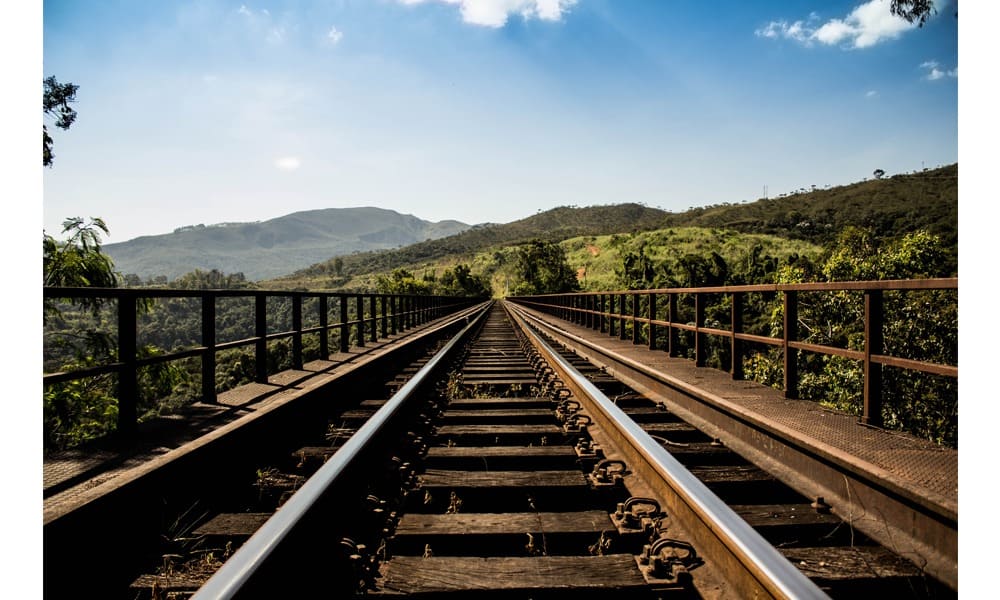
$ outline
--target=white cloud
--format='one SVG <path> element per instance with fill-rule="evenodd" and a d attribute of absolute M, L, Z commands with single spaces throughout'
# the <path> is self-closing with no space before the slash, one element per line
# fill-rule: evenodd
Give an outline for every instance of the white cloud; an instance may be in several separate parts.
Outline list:
<path fill-rule="evenodd" d="M 301 166 L 301 162 L 299 158 L 294 156 L 290 156 L 286 157 L 283 157 L 276 159 L 274 165 L 279 169 L 287 171 L 292 171 L 297 169 Z"/>
<path fill-rule="evenodd" d="M 275 44 L 279 44 L 285 40 L 286 30 L 284 26 L 278 26 L 270 29 L 267 34 L 266 39 L 269 43 Z"/>
<path fill-rule="evenodd" d="M 957 78 L 958 74 L 958 69 L 943 70 L 938 62 L 934 60 L 929 60 L 921 64 L 920 68 L 928 70 L 927 71 L 923 78 L 930 81 L 939 80 L 948 77 Z"/>
<path fill-rule="evenodd" d="M 248 28 L 254 35 L 263 37 L 269 44 L 280 44 L 284 42 L 288 36 L 289 29 L 287 21 L 279 19 L 277 24 L 267 9 L 261 9 L 257 10 L 250 8 L 242 4 L 236 12 L 244 17 Z M 294 24 L 292 29 L 295 29 Z"/>
<path fill-rule="evenodd" d="M 519 14 L 525 21 L 534 18 L 549 21 L 560 21 L 563 15 L 571 7 L 576 4 L 577 0 L 397 0 L 403 4 L 414 5 L 429 2 L 438 2 L 460 6 L 463 21 L 471 24 L 495 28 L 503 27 L 511 14 Z"/>
<path fill-rule="evenodd" d="M 800 20 L 790 24 L 785 20 L 773 21 L 766 26 L 755 31 L 758 37 L 791 39 L 808 46 L 816 42 L 826 45 L 843 45 L 848 48 L 867 48 L 888 40 L 895 39 L 904 33 L 917 27 L 916 23 L 908 23 L 905 19 L 890 14 L 890 3 L 886 0 L 871 0 L 854 8 L 845 18 L 833 18 L 819 25 L 819 17 L 814 11 L 805 22 Z"/>
<path fill-rule="evenodd" d="M 785 20 L 773 21 L 763 28 L 756 30 L 755 34 L 760 37 L 773 38 L 785 38 L 794 40 L 808 45 L 810 35 L 815 29 L 814 24 L 818 19 L 817 13 L 811 13 L 807 21 L 800 20 L 790 23 Z"/>
<path fill-rule="evenodd" d="M 334 26 L 332 26 L 327 35 L 327 41 L 332 44 L 336 44 L 340 42 L 343 37 L 343 33 Z"/>
<path fill-rule="evenodd" d="M 869 90 L 865 95 L 866 98 L 877 98 L 879 95 L 877 91 L 875 90 Z"/>

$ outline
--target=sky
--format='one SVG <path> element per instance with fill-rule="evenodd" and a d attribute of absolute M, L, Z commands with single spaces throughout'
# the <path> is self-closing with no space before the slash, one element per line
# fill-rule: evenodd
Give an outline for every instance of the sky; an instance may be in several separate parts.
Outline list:
<path fill-rule="evenodd" d="M 726 202 L 744 202 L 805 188 L 854 183 L 881 169 L 889 175 L 954 163 L 958 160 L 958 25 L 954 5 L 938 2 L 938 12 L 921 29 L 889 14 L 888 0 L 823 2 L 658 2 L 626 0 L 201 0 L 166 2 L 45 0 L 42 8 L 43 73 L 77 85 L 77 120 L 67 132 L 51 126 L 56 161 L 43 174 L 43 229 L 58 238 L 65 217 L 102 217 L 110 228 L 109 243 L 165 233 L 186 225 L 265 220 L 298 211 L 334 207 L 379 206 L 433 221 L 510 222 L 556 206 L 636 202 L 673 211 Z"/>

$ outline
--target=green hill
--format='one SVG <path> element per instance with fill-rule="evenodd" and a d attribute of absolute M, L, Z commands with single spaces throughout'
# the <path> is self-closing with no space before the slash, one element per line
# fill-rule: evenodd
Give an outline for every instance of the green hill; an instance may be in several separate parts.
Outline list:
<path fill-rule="evenodd" d="M 812 191 L 804 191 L 743 204 L 725 204 L 672 213 L 635 204 L 589 207 L 560 207 L 507 224 L 477 225 L 456 235 L 423 242 L 399 249 L 359 253 L 323 261 L 284 277 L 260 283 L 266 288 L 294 287 L 316 289 L 371 287 L 377 274 L 403 268 L 415 273 L 436 272 L 460 263 L 469 263 L 477 274 L 490 271 L 488 255 L 536 239 L 559 242 L 585 236 L 601 236 L 683 228 L 692 240 L 700 236 L 686 228 L 704 228 L 722 236 L 724 232 L 767 235 L 768 247 L 775 246 L 777 239 L 806 242 L 802 245 L 789 244 L 790 252 L 809 253 L 830 242 L 847 226 L 869 227 L 882 237 L 894 237 L 923 228 L 940 237 L 952 253 L 951 264 L 957 271 L 958 207 L 958 164 L 945 167 Z M 592 265 L 585 278 L 588 288 L 607 278 L 608 268 Z M 689 252 L 704 253 L 721 250 L 708 241 L 693 242 Z M 667 242 L 648 239 L 648 252 L 658 252 L 659 244 Z M 583 259 L 574 268 L 586 267 Z"/>
<path fill-rule="evenodd" d="M 766 233 L 823 244 L 833 240 L 839 231 L 850 225 L 871 228 L 880 236 L 891 237 L 923 228 L 940 237 L 948 246 L 957 246 L 958 178 L 958 164 L 830 188 L 798 192 L 745 204 L 726 204 L 693 209 L 683 213 L 670 215 L 666 223 L 671 226 L 691 226 L 725 228 L 743 232 Z"/>
<path fill-rule="evenodd" d="M 355 276 L 392 271 L 394 269 L 438 262 L 449 264 L 470 260 L 475 253 L 491 248 L 515 245 L 535 239 L 558 241 L 582 235 L 599 235 L 622 232 L 648 231 L 662 227 L 668 212 L 636 204 L 586 207 L 558 207 L 508 224 L 488 224 L 476 225 L 456 235 L 421 242 L 399 249 L 360 253 L 339 257 L 342 264 L 338 274 L 336 257 L 285 276 L 263 283 L 267 287 L 301 287 L 306 284 L 324 283 L 323 288 L 342 285 Z"/>

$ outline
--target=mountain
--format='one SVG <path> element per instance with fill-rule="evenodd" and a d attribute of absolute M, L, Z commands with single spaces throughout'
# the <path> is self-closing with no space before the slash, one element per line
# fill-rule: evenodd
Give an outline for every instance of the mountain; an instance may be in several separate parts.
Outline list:
<path fill-rule="evenodd" d="M 476 225 L 454 235 L 423 241 L 400 249 L 366 252 L 342 257 L 342 271 L 349 275 L 362 273 L 387 272 L 395 268 L 448 257 L 468 257 L 477 252 L 494 247 L 514 245 L 538 239 L 556 242 L 578 236 L 654 230 L 664 225 L 668 212 L 638 204 L 637 203 L 585 207 L 562 206 L 507 224 L 486 224 Z M 329 275 L 335 273 L 335 262 L 332 256 L 328 259 L 269 283 L 279 286 L 296 281 Z"/>
<path fill-rule="evenodd" d="M 143 280 L 164 275 L 169 280 L 196 269 L 208 270 L 215 269 L 228 273 L 242 272 L 250 280 L 280 276 L 339 255 L 405 246 L 426 240 L 458 234 L 470 226 L 454 220 L 431 222 L 390 210 L 371 207 L 335 208 L 298 212 L 262 222 L 188 226 L 180 228 L 169 234 L 140 237 L 129 241 L 105 245 L 103 249 L 114 261 L 117 270 L 124 274 L 138 274 Z"/>

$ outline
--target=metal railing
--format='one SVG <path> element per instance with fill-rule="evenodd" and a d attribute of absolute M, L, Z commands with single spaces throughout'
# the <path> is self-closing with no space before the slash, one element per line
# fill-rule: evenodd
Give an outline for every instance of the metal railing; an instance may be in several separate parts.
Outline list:
<path fill-rule="evenodd" d="M 303 335 L 319 335 L 319 358 L 330 358 L 330 332 L 339 333 L 339 352 L 349 352 L 353 333 L 354 347 L 364 347 L 367 341 L 373 343 L 470 306 L 482 299 L 433 296 L 262 290 L 199 290 L 148 288 L 78 288 L 44 287 L 42 296 L 47 300 L 104 300 L 115 306 L 117 329 L 117 361 L 98 366 L 42 375 L 45 386 L 108 374 L 117 374 L 118 433 L 127 435 L 135 431 L 137 419 L 139 369 L 152 365 L 196 357 L 201 359 L 201 402 L 216 403 L 216 355 L 222 351 L 248 346 L 254 349 L 254 381 L 265 384 L 268 379 L 268 342 L 291 337 L 291 365 L 295 370 L 303 367 Z M 139 358 L 137 340 L 139 305 L 145 301 L 165 298 L 200 299 L 201 346 Z M 219 298 L 252 298 L 254 335 L 241 339 L 218 343 L 216 337 L 216 305 Z M 268 299 L 289 298 L 291 302 L 291 329 L 268 332 Z M 317 298 L 316 326 L 303 327 L 303 299 Z M 338 318 L 331 322 L 330 315 L 334 309 Z"/>
<path fill-rule="evenodd" d="M 861 418 L 864 423 L 882 425 L 883 367 L 893 367 L 958 379 L 957 357 L 954 365 L 886 354 L 884 332 L 884 296 L 886 292 L 903 292 L 925 290 L 954 290 L 957 300 L 958 278 L 925 279 L 754 285 L 574 293 L 508 298 L 514 302 L 533 307 L 568 321 L 640 344 L 645 342 L 651 350 L 660 347 L 658 329 L 666 329 L 665 349 L 670 356 L 680 356 L 679 333 L 688 331 L 693 337 L 693 358 L 697 366 L 705 366 L 710 337 L 721 338 L 729 344 L 729 371 L 734 379 L 744 379 L 743 359 L 749 345 L 756 344 L 780 348 L 783 354 L 783 389 L 787 398 L 798 398 L 799 392 L 798 353 L 808 352 L 857 360 L 863 365 L 863 405 Z M 801 295 L 820 292 L 857 292 L 863 294 L 863 350 L 801 341 L 799 334 L 799 305 Z M 755 293 L 780 296 L 783 318 L 780 337 L 744 331 L 746 295 Z M 720 295 L 729 296 L 729 328 L 706 322 L 706 310 L 710 301 Z M 693 319 L 682 318 L 678 300 L 683 297 L 693 301 Z"/>

